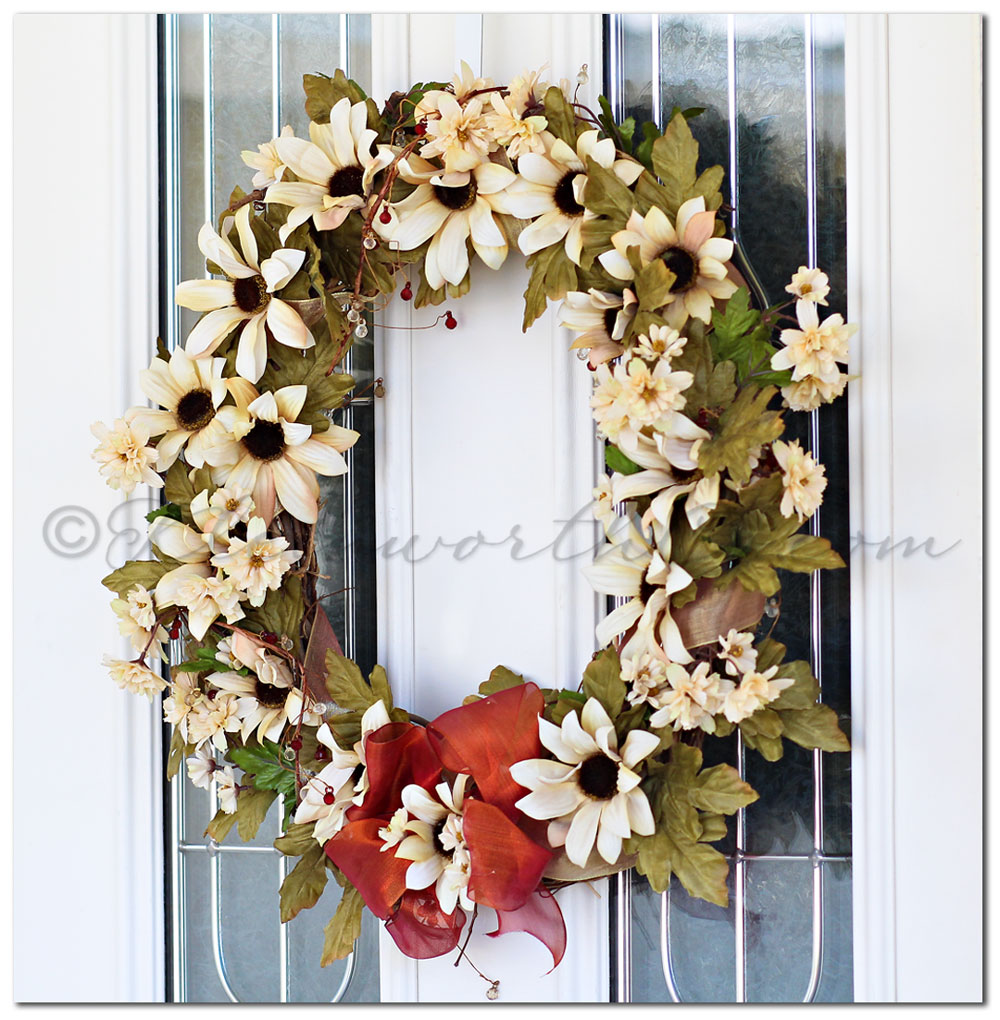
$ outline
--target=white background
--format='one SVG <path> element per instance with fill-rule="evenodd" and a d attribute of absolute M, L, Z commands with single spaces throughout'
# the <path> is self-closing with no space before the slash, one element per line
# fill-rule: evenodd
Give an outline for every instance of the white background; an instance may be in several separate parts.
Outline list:
<path fill-rule="evenodd" d="M 13 673 L 15 999 L 33 1001 L 151 1000 L 163 995 L 156 716 L 143 702 L 117 692 L 98 662 L 120 646 L 102 577 L 110 534 L 106 521 L 120 500 L 95 475 L 89 426 L 139 400 L 135 372 L 146 364 L 155 327 L 155 169 L 150 20 L 140 16 L 20 16 L 15 22 L 13 152 L 13 379 Z M 852 318 L 861 322 L 852 408 L 852 532 L 960 544 L 946 557 L 867 555 L 855 576 L 855 962 L 858 998 L 945 1001 L 981 997 L 981 748 L 982 400 L 978 24 L 969 16 L 870 17 L 854 23 L 849 69 Z M 453 536 L 561 515 L 592 465 L 587 417 L 558 331 L 541 322 L 527 338 L 519 333 L 521 277 L 512 265 L 453 308 L 462 325 L 452 334 L 418 333 L 395 350 L 382 424 L 382 534 L 399 524 Z M 565 568 L 516 565 L 503 553 L 472 557 L 461 592 L 437 557 L 408 573 L 383 575 L 381 605 L 410 601 L 411 615 L 379 623 L 393 678 L 436 675 L 438 686 L 413 685 L 412 705 L 428 714 L 455 702 L 500 658 L 545 682 L 569 679 L 590 651 L 583 629 L 594 605 Z M 502 75 L 551 57 L 560 75 L 578 60 L 552 24 L 536 33 L 490 17 L 483 70 Z M 411 26 L 426 42 L 410 54 L 396 25 L 380 34 L 383 80 L 445 74 L 451 66 L 456 26 L 424 18 Z M 546 985 L 524 984 L 527 997 L 593 998 L 606 979 L 601 931 L 583 920 L 571 929 L 572 956 Z M 54 555 L 42 536 L 48 514 L 69 504 L 89 509 L 102 531 L 92 552 L 76 558 Z M 537 973 L 544 960 L 523 936 L 509 938 L 525 950 L 499 965 Z M 400 998 L 421 984 L 405 960 L 396 971 Z M 392 390 L 397 371 L 408 372 L 420 400 L 407 407 L 408 386 Z M 555 476 L 559 441 L 569 444 L 567 476 Z M 477 421 L 458 457 L 455 424 Z M 448 356 L 484 344 L 475 362 Z M 524 398 L 520 408 L 509 388 L 515 376 Z M 599 927 L 604 910 L 580 908 Z"/>

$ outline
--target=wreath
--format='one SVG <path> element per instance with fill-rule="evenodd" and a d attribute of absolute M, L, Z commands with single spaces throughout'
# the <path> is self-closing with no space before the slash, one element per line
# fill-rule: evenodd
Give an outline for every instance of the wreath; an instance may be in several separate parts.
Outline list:
<path fill-rule="evenodd" d="M 825 469 L 797 442 L 782 441 L 784 413 L 810 411 L 843 393 L 850 327 L 836 314 L 820 319 L 829 280 L 817 267 L 800 267 L 780 305 L 756 309 L 726 236 L 720 166 L 701 170 L 686 111 L 675 110 L 664 132 L 585 107 L 570 82 L 548 85 L 533 71 L 501 87 L 464 67 L 451 83 L 423 83 L 391 96 L 382 110 L 342 73 L 304 76 L 309 139 L 288 129 L 242 157 L 256 171 L 249 194 L 237 188 L 216 226 L 205 224 L 197 239 L 211 277 L 180 283 L 176 303 L 203 314 L 180 348 L 159 347 L 140 384 L 155 407 L 132 407 L 110 427 L 95 423 L 101 474 L 125 494 L 141 483 L 164 489 L 165 503 L 148 515 L 152 559 L 129 561 L 103 580 L 134 660 L 104 660 L 119 687 L 151 697 L 169 689 L 162 711 L 173 729 L 167 770 L 215 792 L 221 806 L 205 833 L 218 842 L 232 829 L 251 840 L 275 799 L 284 807 L 279 852 L 298 859 L 279 890 L 282 921 L 315 904 L 331 874 L 344 890 L 321 951 L 324 965 L 351 952 L 365 906 L 381 919 L 403 954 L 423 959 L 454 951 L 483 906 L 496 911 L 496 932 L 530 931 L 561 961 L 567 937 L 555 893 L 562 886 L 636 867 L 661 892 L 675 875 L 691 895 L 725 906 L 728 862 L 716 848 L 729 816 L 758 797 L 728 764 L 702 768 L 702 741 L 740 731 L 744 744 L 772 762 L 782 756 L 782 739 L 832 752 L 849 746 L 806 661 L 785 661 L 785 647 L 769 636 L 777 615 L 780 570 L 807 572 L 844 565 L 827 540 L 800 530 L 822 501 Z M 368 679 L 342 652 L 317 595 L 318 475 L 339 476 L 358 433 L 335 423 L 354 382 L 341 366 L 349 346 L 394 293 L 420 307 L 458 298 L 469 289 L 471 257 L 497 270 L 515 244 L 527 258 L 524 329 L 555 299 L 593 378 L 592 409 L 610 473 L 595 487 L 593 509 L 606 538 L 586 574 L 597 592 L 616 597 L 616 606 L 596 628 L 598 650 L 577 685 L 544 687 L 500 665 L 464 703 L 428 723 L 395 706 L 387 674 L 377 665 Z M 183 642 L 185 660 L 168 668 L 168 641 Z M 450 308 L 437 321 L 455 328 Z"/>

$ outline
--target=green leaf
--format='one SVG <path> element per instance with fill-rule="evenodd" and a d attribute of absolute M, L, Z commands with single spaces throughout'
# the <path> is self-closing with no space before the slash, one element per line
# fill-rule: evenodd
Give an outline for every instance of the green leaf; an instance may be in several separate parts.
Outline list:
<path fill-rule="evenodd" d="M 584 205 L 589 211 L 614 220 L 624 226 L 632 211 L 634 204 L 633 194 L 614 171 L 603 168 L 594 158 L 588 157 L 586 161 L 587 171 L 587 181 L 584 193 Z"/>
<path fill-rule="evenodd" d="M 749 734 L 771 738 L 781 737 L 783 730 L 782 717 L 770 708 L 762 707 L 757 710 L 749 717 L 741 722 L 740 726 L 745 735 Z"/>
<path fill-rule="evenodd" d="M 728 863 L 722 853 L 704 842 L 675 844 L 671 857 L 673 869 L 681 883 L 689 894 L 723 907 L 728 906 L 728 891 L 727 887 Z"/>
<path fill-rule="evenodd" d="M 554 85 L 547 89 L 544 99 L 544 106 L 548 129 L 554 135 L 565 142 L 575 151 L 577 138 L 576 117 L 574 111 L 567 101 L 561 89 Z"/>
<path fill-rule="evenodd" d="M 338 654 L 331 649 L 327 651 L 325 659 L 326 667 L 326 688 L 332 700 L 342 709 L 362 712 L 372 705 L 377 699 L 373 690 L 365 681 L 359 668 L 352 660 Z"/>
<path fill-rule="evenodd" d="M 548 299 L 555 300 L 562 298 L 570 291 L 577 289 L 577 275 L 575 266 L 566 254 L 564 245 L 560 242 L 538 251 L 528 257 L 525 264 L 531 271 L 527 287 L 524 293 L 525 307 L 522 329 L 524 332 L 546 310 Z"/>
<path fill-rule="evenodd" d="M 273 846 L 285 856 L 300 856 L 318 845 L 313 835 L 315 822 L 307 823 L 294 823 L 290 825 L 284 835 L 275 839 Z"/>
<path fill-rule="evenodd" d="M 280 759 L 280 749 L 275 744 L 266 749 L 260 746 L 248 745 L 241 748 L 231 748 L 228 757 L 248 775 L 253 777 L 253 787 L 258 790 L 272 790 L 286 795 L 295 792 L 295 774 L 293 770 L 282 763 Z"/>
<path fill-rule="evenodd" d="M 732 814 L 757 800 L 760 796 L 750 785 L 741 779 L 737 770 L 726 764 L 720 764 L 700 772 L 696 777 L 695 784 L 688 788 L 688 798 L 695 807 L 713 814 Z"/>
<path fill-rule="evenodd" d="M 280 636 L 287 636 L 297 648 L 300 643 L 300 634 L 304 608 L 300 577 L 290 574 L 286 574 L 279 589 L 268 592 L 263 605 L 247 612 L 247 621 L 256 625 L 260 631 L 269 631 Z"/>
<path fill-rule="evenodd" d="M 636 294 L 638 298 L 640 310 L 653 311 L 661 308 L 670 299 L 671 289 L 677 277 L 666 265 L 662 259 L 657 259 L 645 265 L 636 278 Z"/>
<path fill-rule="evenodd" d="M 720 343 L 720 356 L 730 357 L 733 355 L 725 353 L 729 348 L 725 345 L 730 345 L 752 331 L 760 323 L 761 313 L 749 306 L 750 296 L 748 288 L 740 287 L 728 300 L 723 311 L 715 307 L 712 313 L 712 323 L 715 340 Z"/>
<path fill-rule="evenodd" d="M 686 408 L 690 416 L 694 416 L 699 407 L 712 408 L 731 403 L 735 395 L 735 368 L 726 362 L 714 365 L 711 346 L 705 335 L 703 324 L 697 320 L 690 320 L 687 326 L 688 340 L 681 354 L 673 360 L 672 369 L 693 373 L 693 383 L 685 392 Z"/>
<path fill-rule="evenodd" d="M 766 760 L 771 762 L 779 760 L 783 754 L 783 745 L 780 737 L 769 737 L 751 730 L 747 725 L 748 720 L 744 720 L 739 726 L 745 743 L 750 748 L 758 751 Z"/>
<path fill-rule="evenodd" d="M 721 814 L 706 813 L 700 813 L 700 820 L 703 830 L 701 840 L 703 842 L 715 842 L 724 838 L 727 834 L 728 829 L 725 816 Z"/>
<path fill-rule="evenodd" d="M 583 679 L 583 692 L 587 698 L 596 698 L 603 706 L 612 720 L 618 716 L 622 709 L 626 693 L 626 686 L 621 677 L 621 666 L 617 651 L 612 647 L 608 647 L 596 655 L 584 670 Z"/>
<path fill-rule="evenodd" d="M 229 832 L 237 821 L 237 817 L 236 813 L 228 814 L 220 809 L 209 823 L 204 833 L 218 843 L 222 843 Z"/>
<path fill-rule="evenodd" d="M 707 538 L 707 533 L 712 527 L 711 523 L 702 526 L 696 531 L 692 529 L 686 515 L 682 513 L 674 513 L 671 520 L 671 541 L 670 562 L 678 564 L 695 579 L 719 577 L 726 556 L 721 547 Z"/>
<path fill-rule="evenodd" d="M 620 449 L 610 444 L 606 444 L 604 453 L 605 462 L 609 470 L 625 475 L 631 475 L 643 469 L 626 456 Z"/>
<path fill-rule="evenodd" d="M 844 561 L 832 548 L 828 539 L 801 534 L 796 534 L 786 539 L 771 555 L 771 561 L 776 568 L 797 572 L 810 572 L 820 569 L 835 569 L 845 566 Z"/>
<path fill-rule="evenodd" d="M 174 728 L 169 748 L 166 774 L 167 780 L 172 780 L 179 770 L 184 759 L 195 751 L 195 744 L 186 744 L 179 729 Z"/>
<path fill-rule="evenodd" d="M 150 590 L 154 589 L 160 578 L 170 569 L 169 565 L 158 560 L 147 561 L 143 560 L 127 562 L 121 567 L 112 572 L 102 579 L 101 583 L 107 588 L 114 592 L 121 598 L 126 598 L 128 592 L 136 585 L 140 585 Z"/>
<path fill-rule="evenodd" d="M 646 168 L 651 174 L 655 172 L 652 154 L 653 145 L 660 136 L 659 126 L 649 120 L 642 124 L 641 128 L 643 139 L 635 148 L 634 155 Z"/>
<path fill-rule="evenodd" d="M 502 665 L 498 665 L 491 672 L 489 679 L 478 686 L 479 693 L 485 697 L 513 687 L 525 684 L 523 675 L 515 673 Z"/>
<path fill-rule="evenodd" d="M 313 348 L 305 352 L 284 348 L 271 354 L 272 363 L 265 372 L 259 384 L 261 391 L 289 385 L 305 385 L 307 389 L 306 399 L 296 421 L 314 426 L 320 423 L 327 424 L 328 420 L 323 412 L 338 408 L 344 403 L 344 398 L 355 387 L 355 380 L 351 375 L 338 371 L 327 374 L 340 346 L 325 338 Z"/>
<path fill-rule="evenodd" d="M 277 792 L 271 790 L 249 789 L 240 789 L 237 799 L 237 809 L 235 813 L 239 836 L 245 842 L 253 839 L 256 835 L 269 810 L 270 806 L 277 797 Z"/>
<path fill-rule="evenodd" d="M 632 837 L 625 846 L 633 852 L 638 851 L 637 870 L 647 878 L 652 889 L 659 894 L 668 890 L 672 873 L 671 862 L 674 846 L 666 832 L 659 830 L 650 836 L 642 837 Z"/>
<path fill-rule="evenodd" d="M 288 922 L 304 909 L 308 909 L 315 905 L 324 891 L 328 878 L 327 870 L 325 866 L 326 857 L 323 847 L 314 842 L 312 846 L 300 859 L 281 884 L 279 891 L 280 919 L 282 923 Z"/>
<path fill-rule="evenodd" d="M 337 69 L 333 78 L 320 74 L 304 74 L 303 79 L 303 87 L 306 96 L 305 111 L 311 120 L 320 123 L 328 123 L 332 107 L 341 99 L 345 97 L 349 99 L 352 105 L 367 98 L 362 89 L 352 80 L 348 79 L 342 70 Z"/>
<path fill-rule="evenodd" d="M 701 196 L 705 199 L 706 209 L 717 210 L 722 204 L 721 186 L 724 180 L 725 172 L 721 166 L 717 165 L 708 168 L 699 175 L 693 187 L 694 195 L 689 197 Z"/>
<path fill-rule="evenodd" d="M 827 705 L 818 704 L 806 709 L 795 711 L 783 711 L 780 716 L 784 729 L 785 737 L 806 748 L 817 748 L 824 751 L 850 751 L 850 744 L 846 736 L 839 727 L 837 714 Z"/>
<path fill-rule="evenodd" d="M 370 676 L 370 683 L 373 695 L 376 700 L 382 700 L 385 706 L 387 712 L 392 712 L 394 705 L 391 690 L 386 673 L 383 667 L 379 665 L 375 665 Z"/>
<path fill-rule="evenodd" d="M 696 170 L 699 148 L 682 113 L 678 112 L 671 120 L 663 135 L 652 144 L 652 159 L 655 172 L 659 178 L 666 193 L 666 210 L 673 218 L 682 203 L 693 193 L 697 178 Z"/>
<path fill-rule="evenodd" d="M 359 892 L 351 885 L 344 887 L 342 897 L 334 916 L 324 929 L 324 945 L 320 965 L 324 967 L 337 960 L 343 959 L 353 951 L 355 943 L 361 932 L 361 923 L 364 904 Z"/>
<path fill-rule="evenodd" d="M 152 523 L 157 517 L 168 517 L 180 522 L 182 519 L 182 515 L 180 507 L 173 503 L 168 502 L 149 512 L 146 516 L 146 521 Z"/>
<path fill-rule="evenodd" d="M 762 673 L 772 666 L 782 662 L 787 650 L 785 645 L 771 638 L 765 638 L 756 645 L 757 653 L 757 670 Z"/>
<path fill-rule="evenodd" d="M 776 675 L 780 678 L 793 678 L 794 683 L 783 691 L 770 707 L 779 712 L 791 710 L 795 711 L 809 709 L 816 703 L 819 695 L 818 683 L 813 676 L 808 662 L 800 660 L 782 663 Z M 758 650 L 758 671 L 768 668 L 760 666 L 760 654 Z"/>
<path fill-rule="evenodd" d="M 728 470 L 733 480 L 744 485 L 751 475 L 750 452 L 779 437 L 784 429 L 780 413 L 766 409 L 775 392 L 774 387 L 768 386 L 761 389 L 746 388 L 740 391 L 733 402 L 721 415 L 717 432 L 700 447 L 698 461 L 700 469 L 707 475 L 719 471 Z"/>

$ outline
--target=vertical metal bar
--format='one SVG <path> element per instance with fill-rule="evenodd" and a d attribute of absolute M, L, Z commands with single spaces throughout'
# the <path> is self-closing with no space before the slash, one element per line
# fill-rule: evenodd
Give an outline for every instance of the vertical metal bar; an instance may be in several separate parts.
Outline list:
<path fill-rule="evenodd" d="M 203 18 L 203 152 L 204 164 L 203 171 L 205 216 L 207 222 L 213 223 L 214 193 L 214 101 L 212 77 L 212 14 L 205 14 Z"/>
<path fill-rule="evenodd" d="M 280 134 L 281 122 L 281 68 L 280 45 L 280 14 L 274 13 L 271 20 L 271 36 L 272 50 L 271 57 L 272 79 L 271 85 L 272 95 L 272 133 L 275 138 Z"/>
<path fill-rule="evenodd" d="M 818 859 L 824 849 L 823 780 L 822 752 L 816 748 L 813 753 L 814 814 L 813 842 L 814 846 L 813 881 L 812 951 L 810 979 L 803 1001 L 812 1002 L 818 990 L 823 964 L 823 923 L 824 917 L 823 866 Z M 813 18 L 807 14 L 804 18 L 806 148 L 807 257 L 809 267 L 816 267 L 818 259 L 815 102 L 815 76 Z M 822 690 L 822 591 L 819 571 L 810 576 L 811 666 Z M 810 412 L 810 434 L 812 454 L 818 460 L 820 456 L 820 433 L 819 410 Z M 809 533 L 815 536 L 821 533 L 820 512 L 818 507 L 809 523 Z"/>
<path fill-rule="evenodd" d="M 651 64 L 652 70 L 651 83 L 651 120 L 659 126 L 662 126 L 662 87 L 660 71 L 660 15 L 654 12 L 651 16 Z"/>
<path fill-rule="evenodd" d="M 232 987 L 225 962 L 222 929 L 221 876 L 221 863 L 223 855 L 216 851 L 213 840 L 209 845 L 210 867 L 210 894 L 211 938 L 214 962 L 220 983 L 228 999 L 232 1002 L 241 1002 Z M 219 809 L 217 790 L 214 783 L 210 785 L 209 800 L 211 817 L 215 816 Z"/>
<path fill-rule="evenodd" d="M 349 46 L 348 37 L 348 16 L 345 12 L 339 15 L 338 31 L 339 51 L 339 65 L 344 71 L 345 75 L 350 76 Z"/>
<path fill-rule="evenodd" d="M 629 1004 L 632 1000 L 632 954 L 631 950 L 632 918 L 632 871 L 621 871 L 616 876 L 616 914 L 615 918 L 616 928 L 616 1002 Z"/>
<path fill-rule="evenodd" d="M 668 994 L 672 1002 L 678 1003 L 682 1001 L 673 969 L 673 960 L 671 938 L 671 890 L 672 886 L 668 886 L 667 890 L 661 894 L 660 903 L 660 950 L 661 966 Z"/>

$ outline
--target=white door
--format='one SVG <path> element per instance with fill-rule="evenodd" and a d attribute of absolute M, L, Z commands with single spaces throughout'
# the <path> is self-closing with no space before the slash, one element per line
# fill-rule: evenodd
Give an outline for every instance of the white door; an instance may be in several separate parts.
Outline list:
<path fill-rule="evenodd" d="M 15 23 L 15 422 L 38 422 L 35 349 L 43 342 L 54 363 L 80 369 L 47 374 L 44 387 L 60 421 L 15 431 L 15 850 L 16 998 L 27 1001 L 185 998 L 224 999 L 218 951 L 241 885 L 253 884 L 266 914 L 278 864 L 250 851 L 244 873 L 204 854 L 175 829 L 167 859 L 191 858 L 188 893 L 204 912 L 170 948 L 165 942 L 162 834 L 157 713 L 110 690 L 98 660 L 115 636 L 96 586 L 122 515 L 88 471 L 89 423 L 133 399 L 135 370 L 146 362 L 157 302 L 156 170 L 177 136 L 155 137 L 157 26 L 151 16 L 20 16 Z M 837 861 L 806 861 L 797 921 L 808 935 L 835 915 L 854 927 L 847 945 L 858 1000 L 975 1000 L 981 997 L 981 747 L 977 721 L 981 715 L 979 616 L 966 608 L 981 579 L 981 405 L 976 384 L 943 388 L 940 316 L 947 312 L 947 362 L 970 380 L 980 377 L 980 26 L 976 17 L 856 16 L 843 23 L 849 317 L 861 323 L 848 435 L 851 661 L 853 876 L 850 899 L 816 914 L 815 884 Z M 550 312 L 525 335 L 519 330 L 524 273 L 514 257 L 498 274 L 475 269 L 472 293 L 453 305 L 457 330 L 377 330 L 372 373 L 384 378 L 385 398 L 374 405 L 374 474 L 378 658 L 387 666 L 400 702 L 427 717 L 460 702 L 500 662 L 548 684 L 575 682 L 592 649 L 598 603 L 578 573 L 592 534 L 570 522 L 587 500 L 597 465 L 584 373 Z M 678 53 L 677 18 L 639 24 L 582 15 L 289 16 L 284 48 L 271 14 L 215 26 L 191 14 L 187 30 L 201 32 L 202 60 L 170 73 L 211 74 L 212 45 L 240 47 L 250 67 L 279 77 L 256 123 L 217 140 L 195 224 L 239 149 L 269 135 L 283 85 L 279 69 L 328 70 L 347 58 L 377 98 L 413 81 L 448 77 L 461 57 L 499 80 L 548 61 L 556 79 L 589 65 L 593 100 L 607 59 L 611 85 L 647 80 L 651 94 L 619 95 L 622 105 L 666 102 L 653 62 Z M 725 922 L 653 903 L 625 880 L 560 893 L 570 938 L 565 962 L 546 977 L 547 953 L 527 936 L 473 937 L 468 951 L 480 971 L 500 980 L 501 1001 L 699 998 L 682 969 Z M 377 982 L 356 961 L 314 986 L 299 961 L 315 951 L 315 932 L 299 929 L 285 942 L 274 924 L 256 947 L 229 941 L 230 959 L 267 961 L 231 978 L 241 999 L 320 998 L 482 1002 L 485 985 L 472 969 L 447 959 L 414 964 L 381 938 Z M 38 789 L 38 690 L 55 706 L 78 705 L 84 688 L 100 721 L 62 728 L 57 751 L 69 761 L 89 763 L 93 800 L 62 790 L 57 826 Z M 64 183 L 66 134 L 47 129 L 66 95 L 75 95 L 72 144 L 89 155 L 76 172 L 91 201 L 74 217 L 50 195 Z M 51 306 L 53 238 L 66 265 L 108 267 L 100 278 L 74 271 L 61 294 L 88 311 L 68 329 L 37 311 Z M 963 281 L 961 292 L 927 294 L 927 251 L 947 253 L 947 278 Z M 82 506 L 97 522 L 98 541 L 85 550 L 69 517 L 56 535 L 53 513 Z M 747 947 L 748 922 L 733 915 L 728 944 L 734 997 L 740 997 L 738 939 Z M 780 954 L 791 908 L 784 902 L 763 923 L 760 937 Z M 963 835 L 947 845 L 947 875 L 927 830 L 943 817 Z M 723 37 L 748 46 L 788 30 L 746 23 Z M 386 326 L 421 326 L 435 316 L 397 303 L 385 316 Z M 55 933 L 74 948 L 53 979 L 51 945 Z M 371 490 L 344 490 L 343 507 L 363 510 Z M 38 654 L 52 643 L 54 617 L 64 650 L 58 662 Z M 741 997 L 756 997 L 752 945 Z M 770 996 L 801 999 L 798 974 Z M 113 225 L 103 236 L 86 217 L 100 214 Z M 674 971 L 660 954 L 661 918 Z M 928 478 L 927 464 L 949 465 L 947 476 Z M 345 628 L 365 609 L 344 604 Z M 816 850 L 815 815 L 802 846 Z M 42 476 L 39 462 L 62 468 Z"/>

